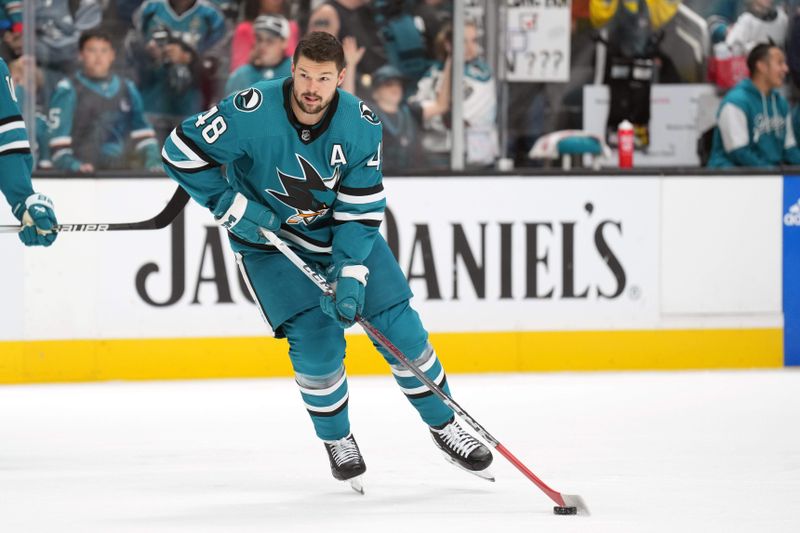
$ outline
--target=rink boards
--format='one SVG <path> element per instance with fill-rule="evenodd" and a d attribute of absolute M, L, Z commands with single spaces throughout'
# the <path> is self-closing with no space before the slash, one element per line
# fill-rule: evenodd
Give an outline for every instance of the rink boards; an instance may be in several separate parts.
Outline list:
<path fill-rule="evenodd" d="M 784 235 L 795 228 L 783 223 L 788 209 L 782 176 L 663 177 L 657 176 L 392 178 L 385 181 L 389 208 L 382 230 L 415 292 L 414 302 L 450 372 L 781 367 L 784 363 L 784 301 L 797 300 L 783 294 Z M 273 340 L 242 283 L 223 234 L 205 210 L 191 203 L 177 221 L 167 230 L 62 235 L 50 250 L 26 249 L 7 234 L 0 268 L 5 284 L 0 312 L 0 383 L 53 381 L 290 375 L 285 341 Z M 117 222 L 147 219 L 162 209 L 175 187 L 168 179 L 39 180 L 35 186 L 53 197 L 63 223 Z M 347 364 L 349 373 L 385 373 L 385 367 L 365 337 L 355 331 L 349 341 Z"/>

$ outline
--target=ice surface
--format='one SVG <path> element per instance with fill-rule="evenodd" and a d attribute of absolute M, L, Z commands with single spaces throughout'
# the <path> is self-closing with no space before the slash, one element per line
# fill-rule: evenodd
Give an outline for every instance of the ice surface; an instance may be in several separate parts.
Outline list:
<path fill-rule="evenodd" d="M 390 377 L 352 378 L 350 408 L 353 428 L 368 466 L 363 497 L 331 477 L 323 445 L 316 440 L 294 384 L 290 379 L 45 385 L 0 387 L 0 532 L 335 532 L 584 532 L 800 531 L 800 371 L 616 373 L 449 376 L 455 399 L 535 473 L 559 492 L 582 494 L 593 513 L 591 517 L 554 516 L 551 501 L 497 453 L 493 470 L 498 482 L 489 483 L 447 465 Z"/>

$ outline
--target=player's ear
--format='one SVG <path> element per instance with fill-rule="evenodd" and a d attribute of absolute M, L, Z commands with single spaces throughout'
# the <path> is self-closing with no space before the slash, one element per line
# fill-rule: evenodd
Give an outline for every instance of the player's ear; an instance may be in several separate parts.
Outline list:
<path fill-rule="evenodd" d="M 341 87 L 343 83 L 346 73 L 346 71 L 347 67 L 343 67 L 341 71 L 339 73 L 337 83 L 337 87 Z"/>

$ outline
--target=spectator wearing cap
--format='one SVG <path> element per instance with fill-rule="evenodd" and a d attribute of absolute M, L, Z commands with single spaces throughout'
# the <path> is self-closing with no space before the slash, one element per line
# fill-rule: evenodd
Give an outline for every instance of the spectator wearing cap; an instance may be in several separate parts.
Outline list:
<path fill-rule="evenodd" d="M 390 174 L 419 165 L 421 158 L 420 130 L 424 120 L 446 113 L 450 105 L 450 62 L 449 57 L 444 67 L 445 73 L 436 99 L 431 101 L 407 103 L 404 97 L 404 77 L 400 70 L 391 65 L 385 65 L 377 69 L 372 76 L 371 98 L 372 108 L 381 120 L 383 129 L 383 171 Z"/>
<path fill-rule="evenodd" d="M 286 56 L 291 57 L 299 41 L 300 35 L 300 28 L 297 21 L 288 19 L 287 1 L 282 0 L 245 0 L 244 5 L 244 20 L 236 26 L 231 43 L 231 50 L 230 73 L 249 62 L 251 51 L 255 44 L 256 38 L 254 24 L 256 18 L 263 15 L 283 16 L 287 18 L 289 26 L 289 35 L 286 39 Z"/>
<path fill-rule="evenodd" d="M 285 51 L 290 30 L 288 21 L 282 16 L 263 15 L 256 18 L 253 24 L 256 37 L 255 44 L 251 52 L 249 63 L 238 68 L 231 76 L 225 86 L 225 93 L 230 94 L 247 88 L 259 81 L 286 77 L 291 74 L 291 60 L 285 55 Z"/>

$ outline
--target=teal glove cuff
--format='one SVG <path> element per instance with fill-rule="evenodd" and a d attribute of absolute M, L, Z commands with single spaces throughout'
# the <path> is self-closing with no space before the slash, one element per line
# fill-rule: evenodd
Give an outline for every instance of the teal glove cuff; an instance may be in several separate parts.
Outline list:
<path fill-rule="evenodd" d="M 267 207 L 256 202 L 250 201 L 240 193 L 229 190 L 221 196 L 213 213 L 218 224 L 245 241 L 256 243 L 267 243 L 266 239 L 260 232 L 261 228 L 274 232 L 280 229 L 280 221 L 276 213 Z"/>

